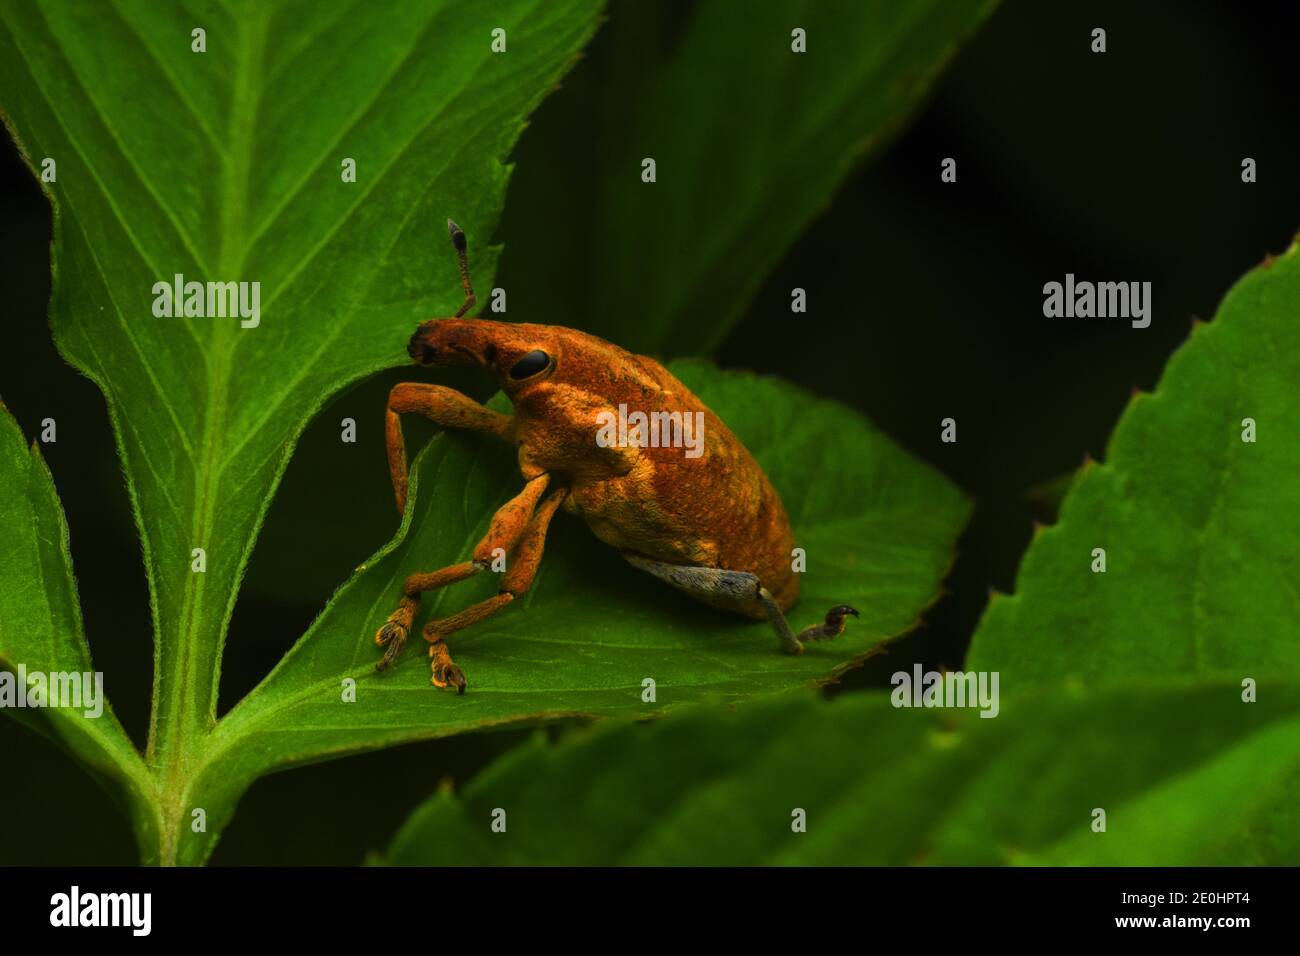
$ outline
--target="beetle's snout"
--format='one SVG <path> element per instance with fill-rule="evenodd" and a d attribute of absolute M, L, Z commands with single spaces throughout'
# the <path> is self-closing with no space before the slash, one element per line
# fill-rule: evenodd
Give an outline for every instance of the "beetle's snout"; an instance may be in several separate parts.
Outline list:
<path fill-rule="evenodd" d="M 423 365 L 431 364 L 437 356 L 439 350 L 429 342 L 427 330 L 419 327 L 412 336 L 408 344 L 408 353 L 412 360 Z"/>

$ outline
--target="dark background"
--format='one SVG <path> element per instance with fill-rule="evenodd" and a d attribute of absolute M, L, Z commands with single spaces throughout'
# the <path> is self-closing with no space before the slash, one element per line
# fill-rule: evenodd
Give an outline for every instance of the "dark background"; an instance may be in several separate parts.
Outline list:
<path fill-rule="evenodd" d="M 901 646 L 845 679 L 842 688 L 885 687 L 895 659 L 958 667 L 991 587 L 1009 592 L 1035 513 L 1026 490 L 1075 468 L 1085 452 L 1102 458 L 1107 437 L 1134 387 L 1150 389 L 1196 315 L 1208 319 L 1231 284 L 1270 252 L 1281 252 L 1300 227 L 1295 177 L 1300 141 L 1294 97 L 1293 32 L 1264 5 L 1190 2 L 1056 4 L 1010 0 L 955 59 L 915 121 L 890 148 L 849 177 L 828 209 L 789 251 L 716 356 L 721 364 L 777 373 L 859 409 L 914 454 L 934 464 L 978 503 L 942 599 Z M 114 674 L 112 702 L 129 733 L 142 745 L 147 732 L 153 654 L 147 589 L 134 526 L 101 393 L 57 356 L 47 322 L 51 210 L 7 140 L 0 151 L 0 394 L 30 437 L 46 416 L 58 421 L 58 443 L 43 447 L 68 516 L 86 629 L 98 668 Z M 225 710 L 264 676 L 358 563 L 392 534 L 391 499 L 379 427 L 387 389 L 413 373 L 397 369 L 340 395 L 308 428 L 273 503 L 239 598 L 225 654 L 221 706 Z M 265 778 L 248 791 L 212 862 L 352 864 L 379 847 L 444 774 L 463 780 L 530 731 L 470 735 L 355 757 Z M 126 825 L 78 766 L 10 720 L 1 720 L 0 863 L 132 863 L 136 854 Z M 609 33 L 628 8 L 618 3 L 583 61 L 539 110 L 515 152 L 516 168 L 497 240 L 507 245 L 497 283 L 510 289 L 532 205 L 548 186 L 546 165 L 560 144 L 576 141 L 609 59 Z M 1154 324 L 1140 331 L 1119 320 L 1047 320 L 1042 315 L 1042 284 L 1070 272 L 1084 279 L 1152 281 Z M 336 423 L 347 415 L 360 423 L 358 444 L 339 446 Z M 789 289 L 808 289 L 811 312 L 791 322 Z M 958 183 L 941 184 L 938 163 L 948 155 L 958 160 Z M 958 444 L 939 443 L 939 421 L 957 418 Z M 1242 184 L 1239 163 L 1248 155 L 1258 163 L 1258 183 Z M 1108 53 L 1089 53 L 1090 30 L 1107 28 Z M 407 442 L 416 447 L 429 433 L 410 423 Z M 563 316 L 529 316 L 526 320 L 563 323 Z"/>

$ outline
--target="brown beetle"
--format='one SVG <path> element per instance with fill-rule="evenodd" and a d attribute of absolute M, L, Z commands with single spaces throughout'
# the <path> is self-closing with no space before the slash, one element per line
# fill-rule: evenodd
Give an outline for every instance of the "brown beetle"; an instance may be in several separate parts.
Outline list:
<path fill-rule="evenodd" d="M 478 365 L 495 372 L 514 409 L 512 416 L 493 411 L 455 390 L 432 384 L 403 383 L 391 389 L 386 415 L 386 447 L 398 511 L 404 512 L 407 494 L 407 463 L 399 415 L 415 412 L 444 427 L 481 431 L 516 444 L 524 488 L 494 514 L 489 529 L 466 562 L 407 577 L 399 606 L 378 630 L 375 643 L 387 648 L 377 667 L 387 668 L 406 642 L 422 593 L 460 581 L 490 568 L 494 557 L 509 556 L 498 594 L 425 626 L 434 684 L 465 689 L 467 680 L 446 649 L 445 637 L 493 614 L 529 589 L 539 564 L 549 523 L 558 507 L 581 516 L 599 539 L 620 550 L 628 562 L 712 606 L 772 622 L 785 651 L 800 654 L 805 641 L 833 638 L 843 632 L 846 615 L 859 613 L 845 604 L 830 608 L 823 621 L 795 635 L 783 615 L 798 599 L 799 581 L 792 567 L 793 536 L 784 506 L 766 475 L 724 423 L 656 360 L 634 354 L 594 336 L 568 328 L 461 318 L 475 303 L 466 257 L 466 234 L 448 220 L 466 299 L 453 318 L 427 320 L 418 327 L 407 347 L 412 360 L 424 366 Z"/>

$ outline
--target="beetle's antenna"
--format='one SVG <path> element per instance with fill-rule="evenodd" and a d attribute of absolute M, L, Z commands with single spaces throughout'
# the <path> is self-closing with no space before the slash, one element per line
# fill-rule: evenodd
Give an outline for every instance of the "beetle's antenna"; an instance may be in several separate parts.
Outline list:
<path fill-rule="evenodd" d="M 467 241 L 465 233 L 453 220 L 448 219 L 447 224 L 450 237 L 457 254 L 460 279 L 466 295 L 465 301 L 457 311 L 454 317 L 459 318 L 465 315 L 476 303 L 476 298 L 473 291 L 467 261 Z"/>

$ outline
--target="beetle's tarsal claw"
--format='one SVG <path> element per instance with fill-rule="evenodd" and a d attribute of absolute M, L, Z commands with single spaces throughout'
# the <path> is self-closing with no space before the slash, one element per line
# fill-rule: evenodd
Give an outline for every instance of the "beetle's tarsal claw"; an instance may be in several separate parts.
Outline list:
<path fill-rule="evenodd" d="M 461 668 L 453 664 L 444 668 L 441 676 L 443 682 L 440 686 L 453 686 L 457 688 L 457 695 L 464 695 L 467 685 L 467 681 Z"/>
<path fill-rule="evenodd" d="M 387 646 L 384 655 L 376 665 L 376 669 L 381 671 L 390 666 L 405 644 L 408 634 L 408 630 L 402 623 L 389 619 L 378 631 L 375 639 L 378 646 Z"/>
<path fill-rule="evenodd" d="M 392 613 L 378 630 L 375 636 L 375 644 L 386 648 L 385 652 L 375 669 L 382 671 L 391 665 L 406 643 L 418 601 L 411 598 L 404 598 L 397 609 Z"/>
<path fill-rule="evenodd" d="M 444 642 L 439 639 L 430 644 L 429 654 L 431 659 L 431 683 L 435 686 L 441 688 L 452 686 L 456 688 L 458 695 L 464 695 L 467 685 L 467 681 L 463 670 L 453 662 Z"/>
<path fill-rule="evenodd" d="M 828 611 L 822 624 L 809 627 L 798 635 L 798 641 L 816 641 L 833 639 L 844 632 L 846 617 L 850 615 L 860 617 L 859 612 L 853 607 L 846 605 L 840 605 L 832 608 Z"/>

